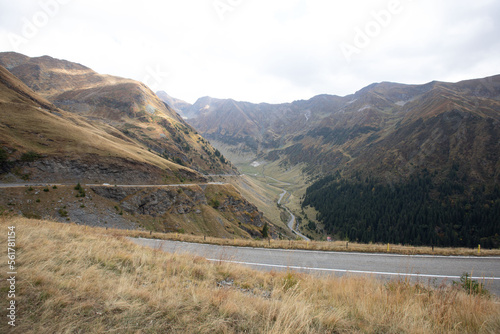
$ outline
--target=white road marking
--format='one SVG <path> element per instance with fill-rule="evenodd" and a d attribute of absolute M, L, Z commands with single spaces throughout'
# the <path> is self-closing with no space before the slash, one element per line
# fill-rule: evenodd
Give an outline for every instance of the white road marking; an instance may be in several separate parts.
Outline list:
<path fill-rule="evenodd" d="M 314 271 L 324 271 L 333 272 L 348 273 L 365 274 L 369 274 L 391 276 L 401 276 L 418 277 L 437 278 L 441 278 L 460 279 L 460 276 L 439 275 L 427 274 L 396 273 L 386 272 L 367 271 L 353 270 L 339 269 L 321 268 L 311 267 L 293 266 L 272 264 L 268 264 L 247 262 L 227 260 L 213 259 L 207 259 L 208 261 L 213 262 L 221 262 L 230 263 L 253 266 L 257 266 L 277 268 L 286 269 L 305 270 Z M 500 280 L 500 277 L 471 277 L 471 279 L 488 280 Z"/>

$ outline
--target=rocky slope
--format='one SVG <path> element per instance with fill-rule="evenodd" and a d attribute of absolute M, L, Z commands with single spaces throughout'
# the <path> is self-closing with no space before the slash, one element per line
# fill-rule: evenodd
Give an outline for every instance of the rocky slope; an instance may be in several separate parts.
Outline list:
<path fill-rule="evenodd" d="M 230 238 L 241 238 L 262 237 L 263 226 L 267 223 L 270 228 L 270 235 L 276 238 L 282 235 L 286 235 L 286 231 L 279 230 L 260 213 L 255 206 L 248 202 L 230 185 L 199 185 L 159 187 L 134 187 L 90 186 L 82 185 L 77 191 L 73 185 L 46 186 L 42 187 L 0 188 L 0 215 L 5 212 L 23 215 L 30 218 L 44 218 L 64 222 L 72 222 L 85 225 L 131 229 L 143 229 L 162 232 L 176 232 Z"/>

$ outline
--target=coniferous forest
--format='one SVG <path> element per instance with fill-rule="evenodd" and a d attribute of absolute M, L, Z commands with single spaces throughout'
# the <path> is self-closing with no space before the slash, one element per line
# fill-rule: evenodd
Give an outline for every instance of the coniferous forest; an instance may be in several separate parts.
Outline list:
<path fill-rule="evenodd" d="M 500 248 L 500 188 L 497 184 L 488 191 L 482 186 L 472 189 L 465 189 L 464 183 L 453 170 L 442 180 L 437 181 L 425 170 L 417 176 L 411 177 L 406 183 L 386 184 L 368 178 L 363 181 L 359 177 L 354 181 L 341 178 L 339 174 L 323 178 L 311 185 L 307 190 L 303 206 L 312 206 L 319 212 L 317 218 L 324 223 L 326 232 L 334 235 L 340 239 L 367 243 L 372 242 L 436 246 L 473 247 Z"/>

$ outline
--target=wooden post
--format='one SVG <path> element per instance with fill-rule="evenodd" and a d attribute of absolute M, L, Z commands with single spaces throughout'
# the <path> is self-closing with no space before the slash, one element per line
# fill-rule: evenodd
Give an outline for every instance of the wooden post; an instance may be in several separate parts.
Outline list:
<path fill-rule="evenodd" d="M 390 245 L 388 242 L 387 247 L 387 252 L 390 252 Z"/>
<path fill-rule="evenodd" d="M 478 253 L 479 255 L 481 250 L 481 246 L 479 243 L 478 248 Z"/>

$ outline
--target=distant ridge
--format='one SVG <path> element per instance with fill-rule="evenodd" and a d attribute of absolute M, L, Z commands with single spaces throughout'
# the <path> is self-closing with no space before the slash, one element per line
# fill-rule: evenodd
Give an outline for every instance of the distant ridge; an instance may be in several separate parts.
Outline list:
<path fill-rule="evenodd" d="M 351 95 L 343 97 L 323 94 L 310 99 L 281 104 L 256 104 L 225 99 L 201 98 L 183 113 L 190 115 L 188 121 L 201 133 L 215 143 L 220 143 L 227 152 L 248 152 L 252 159 L 278 160 L 290 165 L 305 163 L 307 171 L 316 174 L 329 174 L 339 171 L 349 174 L 355 172 L 365 174 L 383 175 L 388 172 L 397 179 L 405 178 L 424 167 L 439 173 L 450 168 L 454 161 L 460 161 L 464 168 L 479 182 L 499 182 L 500 176 L 498 161 L 500 108 L 500 75 L 480 79 L 468 80 L 456 83 L 432 82 L 422 85 L 408 85 L 386 82 L 372 84 Z"/>

